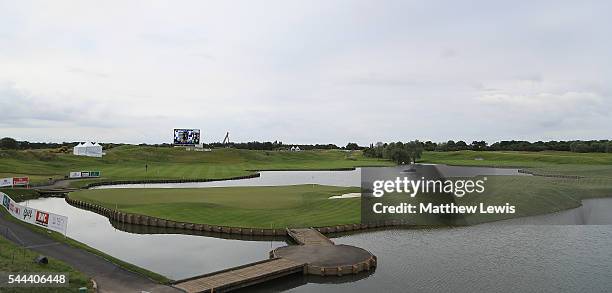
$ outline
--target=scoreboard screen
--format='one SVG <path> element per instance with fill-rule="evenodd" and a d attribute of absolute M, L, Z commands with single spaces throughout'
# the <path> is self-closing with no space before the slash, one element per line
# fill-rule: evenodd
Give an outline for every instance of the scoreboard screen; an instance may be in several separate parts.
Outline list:
<path fill-rule="evenodd" d="M 196 145 L 200 143 L 200 129 L 174 129 L 174 139 L 173 144 L 176 145 Z"/>

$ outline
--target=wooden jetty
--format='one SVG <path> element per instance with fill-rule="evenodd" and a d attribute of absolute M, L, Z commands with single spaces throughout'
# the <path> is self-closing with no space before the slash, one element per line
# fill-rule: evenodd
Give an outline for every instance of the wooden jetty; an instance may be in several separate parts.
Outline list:
<path fill-rule="evenodd" d="M 330 245 L 334 245 L 334 242 L 320 233 L 320 232 L 314 229 L 287 229 L 287 234 L 296 242 L 301 245 L 315 245 L 319 246 L 324 245 L 328 246 Z"/>
<path fill-rule="evenodd" d="M 287 229 L 287 235 L 299 244 L 277 248 L 270 252 L 270 259 L 186 279 L 177 281 L 173 285 L 174 287 L 190 293 L 203 292 L 225 292 L 253 285 L 294 273 L 311 274 L 325 276 L 338 276 L 357 273 L 374 268 L 376 264 L 376 257 L 366 250 L 357 247 L 346 245 L 337 245 L 315 229 Z"/>
<path fill-rule="evenodd" d="M 261 261 L 232 268 L 208 274 L 179 281 L 174 284 L 175 287 L 186 292 L 225 292 L 241 288 L 284 276 L 295 273 L 303 273 L 305 263 L 297 263 L 290 260 L 279 258 L 273 258 L 267 260 Z"/>

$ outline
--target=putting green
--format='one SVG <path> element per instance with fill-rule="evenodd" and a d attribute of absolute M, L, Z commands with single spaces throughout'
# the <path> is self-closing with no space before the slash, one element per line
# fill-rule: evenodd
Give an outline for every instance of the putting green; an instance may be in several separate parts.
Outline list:
<path fill-rule="evenodd" d="M 339 187 L 308 184 L 308 185 L 249 187 L 232 187 L 173 189 L 99 189 L 78 191 L 70 194 L 71 199 L 82 200 L 131 213 L 143 214 L 171 220 L 196 223 L 241 227 L 266 228 L 301 227 L 324 226 L 360 222 L 360 198 L 338 199 L 329 199 L 330 196 L 338 196 L 346 193 L 359 192 L 359 187 Z"/>

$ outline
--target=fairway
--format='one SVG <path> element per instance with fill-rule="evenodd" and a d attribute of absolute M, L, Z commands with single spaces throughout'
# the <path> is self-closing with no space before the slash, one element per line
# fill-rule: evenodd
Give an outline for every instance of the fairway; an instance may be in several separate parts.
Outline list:
<path fill-rule="evenodd" d="M 328 199 L 329 197 L 359 191 L 357 187 L 339 187 L 307 184 L 303 185 L 264 187 L 228 187 L 181 189 L 121 189 L 85 190 L 71 193 L 69 198 L 98 204 L 112 209 L 116 208 L 125 212 L 148 215 L 171 220 L 195 223 L 241 227 L 265 228 L 305 227 L 355 223 L 360 222 L 360 198 L 342 199 Z"/>
<path fill-rule="evenodd" d="M 361 151 L 319 150 L 295 152 L 283 151 L 263 151 L 231 149 L 215 149 L 209 152 L 201 152 L 187 151 L 182 148 L 131 146 L 122 146 L 106 150 L 107 154 L 101 158 L 84 157 L 38 150 L 30 151 L 0 151 L 0 175 L 7 176 L 28 175 L 35 182 L 45 182 L 49 177 L 62 178 L 71 171 L 101 171 L 103 178 L 87 180 L 88 182 L 118 180 L 198 179 L 220 179 L 252 174 L 257 170 L 314 170 L 393 165 L 388 161 L 363 157 Z M 74 183 L 83 185 L 83 181 Z"/>

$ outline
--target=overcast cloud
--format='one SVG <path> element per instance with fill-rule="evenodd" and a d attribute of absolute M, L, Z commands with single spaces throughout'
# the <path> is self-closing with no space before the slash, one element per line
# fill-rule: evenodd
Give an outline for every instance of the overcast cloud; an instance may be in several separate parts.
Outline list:
<path fill-rule="evenodd" d="M 37 2 L 0 0 L 0 136 L 10 136 L 21 140 L 42 141 L 171 142 L 173 128 L 201 128 L 205 142 L 220 141 L 228 130 L 233 141 L 274 140 L 297 143 L 361 143 L 418 139 L 435 141 L 484 139 L 490 142 L 505 139 L 545 140 L 556 139 L 611 139 L 612 131 L 612 21 L 609 16 L 612 6 L 604 1 L 458 1 L 122 1 L 57 1 Z"/>

